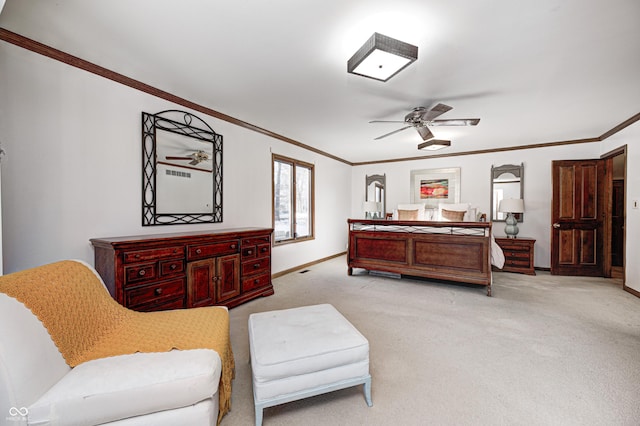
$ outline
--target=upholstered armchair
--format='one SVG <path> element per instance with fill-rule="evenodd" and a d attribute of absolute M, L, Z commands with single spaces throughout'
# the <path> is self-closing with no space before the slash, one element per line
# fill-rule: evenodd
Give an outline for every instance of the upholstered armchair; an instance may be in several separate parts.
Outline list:
<path fill-rule="evenodd" d="M 229 340 L 228 312 L 226 308 L 214 307 L 147 313 L 129 311 L 111 299 L 100 278 L 89 265 L 75 261 L 64 261 L 0 277 L 0 425 L 89 425 L 109 423 L 115 425 L 174 425 L 181 424 L 214 425 L 229 408 L 233 361 Z M 210 333 L 221 334 L 213 338 Z"/>

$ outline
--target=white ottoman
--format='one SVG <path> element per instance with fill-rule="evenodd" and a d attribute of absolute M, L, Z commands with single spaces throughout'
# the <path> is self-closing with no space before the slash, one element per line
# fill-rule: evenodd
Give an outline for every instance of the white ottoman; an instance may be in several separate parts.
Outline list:
<path fill-rule="evenodd" d="M 264 408 L 281 404 L 357 385 L 363 384 L 366 403 L 371 407 L 371 377 L 369 373 L 369 345 L 367 340 L 354 326 L 331 305 L 322 304 L 290 309 L 251 314 L 248 323 L 256 425 L 261 426 Z"/>

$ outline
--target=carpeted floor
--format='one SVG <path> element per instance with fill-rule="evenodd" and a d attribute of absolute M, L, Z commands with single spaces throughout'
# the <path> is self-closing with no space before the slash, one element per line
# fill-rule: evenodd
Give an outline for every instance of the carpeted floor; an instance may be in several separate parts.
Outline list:
<path fill-rule="evenodd" d="M 274 280 L 275 295 L 250 302 L 230 310 L 232 343 L 236 359 L 236 377 L 233 384 L 232 411 L 222 420 L 222 426 L 254 424 L 254 416 L 247 330 L 247 320 L 250 313 L 330 302 L 366 336 L 370 343 L 373 407 L 367 407 L 360 386 L 264 410 L 264 425 L 633 425 L 640 425 L 640 299 L 622 290 L 620 280 L 576 277 L 557 277 L 541 271 L 535 277 L 508 273 L 494 273 L 493 297 L 487 297 L 484 288 L 440 283 L 415 279 L 397 279 L 371 275 L 357 269 L 352 277 L 347 276 L 346 259 L 342 256 L 309 268 L 306 273 L 295 272 Z"/>

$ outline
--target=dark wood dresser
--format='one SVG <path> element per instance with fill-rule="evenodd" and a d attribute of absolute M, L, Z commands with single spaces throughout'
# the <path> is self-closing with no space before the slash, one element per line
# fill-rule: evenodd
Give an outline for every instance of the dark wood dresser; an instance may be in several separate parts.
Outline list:
<path fill-rule="evenodd" d="M 495 240 L 498 245 L 502 248 L 505 258 L 505 264 L 501 271 L 510 272 L 516 272 L 531 275 L 535 275 L 534 264 L 534 251 L 535 239 L 529 238 L 508 238 L 496 237 Z"/>
<path fill-rule="evenodd" d="M 258 297 L 274 294 L 271 279 L 271 242 L 272 228 L 238 228 L 211 231 L 90 239 L 95 251 L 95 268 L 103 279 L 112 297 L 125 307 L 140 311 L 152 311 L 215 305 L 224 305 L 230 308 Z"/>

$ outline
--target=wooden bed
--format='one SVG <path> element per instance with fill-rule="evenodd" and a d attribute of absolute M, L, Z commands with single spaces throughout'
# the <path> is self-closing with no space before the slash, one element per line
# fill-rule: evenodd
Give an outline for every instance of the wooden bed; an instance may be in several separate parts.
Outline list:
<path fill-rule="evenodd" d="M 348 274 L 352 275 L 354 268 L 385 272 L 486 286 L 487 296 L 491 296 L 492 275 L 491 268 L 491 222 L 440 222 L 384 220 L 349 219 Z"/>

